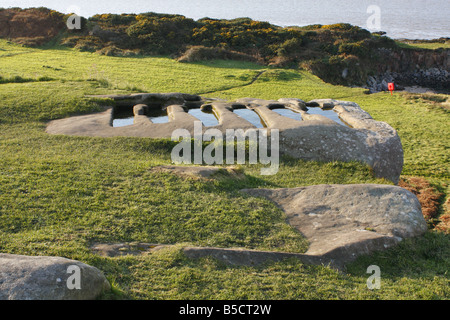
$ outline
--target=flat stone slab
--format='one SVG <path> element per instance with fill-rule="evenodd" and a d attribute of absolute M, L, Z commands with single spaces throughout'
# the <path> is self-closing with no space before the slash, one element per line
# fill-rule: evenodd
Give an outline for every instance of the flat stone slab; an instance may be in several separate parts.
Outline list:
<path fill-rule="evenodd" d="M 98 298 L 102 293 L 110 290 L 110 284 L 101 272 L 96 268 L 77 261 L 59 257 L 17 255 L 0 253 L 0 300 L 92 300 Z M 79 279 L 74 278 L 79 274 Z"/>
<path fill-rule="evenodd" d="M 258 197 L 263 197 L 272 201 L 286 213 L 287 222 L 305 236 L 310 244 L 306 255 L 340 267 L 353 260 L 358 256 L 391 247 L 403 239 L 421 235 L 427 231 L 427 225 L 421 211 L 421 206 L 416 196 L 407 190 L 396 186 L 368 184 L 356 185 L 322 185 L 294 188 L 270 189 L 246 189 L 241 192 Z"/>
<path fill-rule="evenodd" d="M 315 264 L 328 263 L 327 259 L 322 261 L 321 257 L 317 257 L 303 254 L 280 252 L 271 251 L 251 250 L 243 248 L 227 248 L 205 247 L 198 247 L 186 246 L 181 249 L 184 254 L 189 258 L 196 259 L 210 256 L 230 266 L 258 266 L 270 262 L 276 262 L 291 258 L 300 259 L 303 263 L 310 264 Z M 138 256 L 151 254 L 160 250 L 173 247 L 175 245 L 142 243 L 96 243 L 90 247 L 92 252 L 101 256 L 106 257 Z"/>
<path fill-rule="evenodd" d="M 154 94 L 143 94 L 94 96 L 112 99 L 116 107 L 128 106 L 134 113 L 134 124 L 122 127 L 112 127 L 114 109 L 113 105 L 104 112 L 50 121 L 45 132 L 52 134 L 108 137 L 123 136 L 158 138 L 171 138 L 175 129 L 186 129 L 194 138 L 194 123 L 201 121 L 187 112 L 188 108 L 200 108 L 212 111 L 218 119 L 218 125 L 209 127 L 202 126 L 203 133 L 210 129 L 218 129 L 225 135 L 227 129 L 244 130 L 255 129 L 267 131 L 269 138 L 273 129 L 279 130 L 279 152 L 294 158 L 327 162 L 334 161 L 356 161 L 364 163 L 371 167 L 375 176 L 387 179 L 397 184 L 403 167 L 403 151 L 400 139 L 396 131 L 386 123 L 376 121 L 356 103 L 329 99 L 318 99 L 307 102 L 296 98 L 283 98 L 276 101 L 250 98 L 244 98 L 233 101 L 228 101 L 178 93 Z M 265 124 L 265 128 L 259 129 L 233 111 L 240 108 L 245 108 L 255 111 Z M 308 105 L 333 110 L 347 126 L 341 125 L 322 115 L 308 113 Z M 154 108 L 167 110 L 169 121 L 165 123 L 154 123 L 145 115 L 147 111 Z M 286 108 L 301 114 L 301 121 L 282 116 L 271 109 Z"/>
<path fill-rule="evenodd" d="M 306 264 L 325 264 L 329 262 L 321 259 L 322 258 L 303 254 L 279 252 L 271 251 L 251 250 L 239 248 L 225 248 L 203 247 L 185 247 L 183 250 L 187 257 L 193 259 L 204 258 L 202 257 L 210 256 L 230 266 L 259 266 L 271 262 L 277 262 L 293 258 L 298 259 Z"/>

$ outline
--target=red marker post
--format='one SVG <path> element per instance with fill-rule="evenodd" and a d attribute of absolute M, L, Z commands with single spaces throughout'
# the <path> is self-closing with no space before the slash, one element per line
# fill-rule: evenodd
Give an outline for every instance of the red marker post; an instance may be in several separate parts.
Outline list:
<path fill-rule="evenodd" d="M 393 94 L 394 89 L 395 91 L 395 87 L 394 83 L 388 83 L 388 89 L 391 93 L 392 96 Z"/>

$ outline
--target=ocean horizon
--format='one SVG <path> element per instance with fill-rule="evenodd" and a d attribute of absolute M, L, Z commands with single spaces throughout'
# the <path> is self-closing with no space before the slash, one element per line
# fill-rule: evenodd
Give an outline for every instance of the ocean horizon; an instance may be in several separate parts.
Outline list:
<path fill-rule="evenodd" d="M 189 1 L 175 0 L 156 1 L 152 0 L 137 0 L 129 2 L 113 0 L 99 0 L 94 2 L 86 0 L 72 1 L 44 0 L 2 0 L 0 6 L 5 8 L 14 7 L 26 8 L 33 7 L 47 7 L 65 13 L 76 13 L 87 18 L 96 14 L 111 13 L 116 14 L 154 12 L 158 13 L 179 14 L 197 20 L 206 17 L 218 19 L 230 19 L 246 17 L 261 21 L 266 21 L 279 26 L 304 26 L 314 24 L 350 23 L 372 31 L 385 31 L 387 36 L 396 39 L 402 38 L 411 39 L 434 39 L 444 37 L 450 37 L 450 20 L 448 16 L 450 9 L 450 0 L 398 0 L 394 1 L 382 0 L 348 0 L 344 2 L 333 0 L 317 0 L 313 1 L 297 0 L 283 0 L 276 2 L 265 0 L 254 1 L 246 0 L 230 0 L 226 1 L 196 0 Z"/>

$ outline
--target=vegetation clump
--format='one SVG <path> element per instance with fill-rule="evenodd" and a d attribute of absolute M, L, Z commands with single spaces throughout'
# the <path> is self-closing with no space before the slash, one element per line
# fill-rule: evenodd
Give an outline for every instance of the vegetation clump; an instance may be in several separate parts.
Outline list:
<path fill-rule="evenodd" d="M 439 210 L 440 204 L 440 200 L 443 195 L 444 194 L 435 189 L 428 181 L 423 178 L 417 177 L 402 178 L 399 185 L 415 194 L 421 204 L 422 210 L 424 217 L 428 223 L 435 226 L 438 220 Z"/>

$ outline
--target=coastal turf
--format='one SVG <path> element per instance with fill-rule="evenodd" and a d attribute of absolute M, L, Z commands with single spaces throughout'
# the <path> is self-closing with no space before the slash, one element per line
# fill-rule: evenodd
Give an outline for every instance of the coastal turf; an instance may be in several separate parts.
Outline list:
<path fill-rule="evenodd" d="M 64 256 L 97 266 L 113 284 L 113 291 L 102 299 L 449 299 L 450 237 L 446 232 L 431 230 L 423 237 L 404 241 L 398 247 L 359 259 L 350 265 L 345 273 L 339 273 L 325 266 L 309 266 L 290 260 L 259 267 L 229 267 L 209 258 L 191 260 L 182 255 L 181 248 L 186 245 L 248 248 L 303 253 L 307 247 L 305 239 L 285 222 L 283 213 L 270 202 L 242 195 L 239 189 L 263 187 L 267 188 L 294 187 L 318 184 L 391 183 L 372 176 L 369 168 L 359 163 L 324 163 L 282 159 L 279 173 L 273 176 L 259 176 L 259 166 L 242 165 L 243 178 L 224 177 L 212 181 L 184 178 L 151 170 L 153 166 L 169 164 L 172 141 L 122 137 L 102 138 L 52 136 L 45 133 L 46 123 L 50 120 L 102 110 L 109 101 L 86 98 L 88 94 L 144 92 L 182 92 L 229 99 L 252 97 L 267 99 L 290 97 L 305 99 L 328 98 L 355 101 L 377 120 L 387 122 L 397 130 L 402 140 L 405 154 L 404 177 L 416 176 L 425 178 L 443 193 L 441 204 L 449 195 L 449 111 L 420 99 L 411 99 L 404 93 L 366 95 L 363 89 L 329 85 L 306 71 L 275 69 L 245 62 L 219 61 L 185 64 L 166 57 L 138 57 L 128 58 L 108 57 L 62 48 L 26 48 L 0 40 L 0 252 L 19 254 Z M 175 246 L 148 255 L 107 258 L 91 253 L 90 246 L 97 242 L 142 242 L 171 244 Z M 373 264 L 380 266 L 382 273 L 382 288 L 374 291 L 367 289 L 367 267 Z M 441 205 L 440 215 L 446 210 Z"/>

